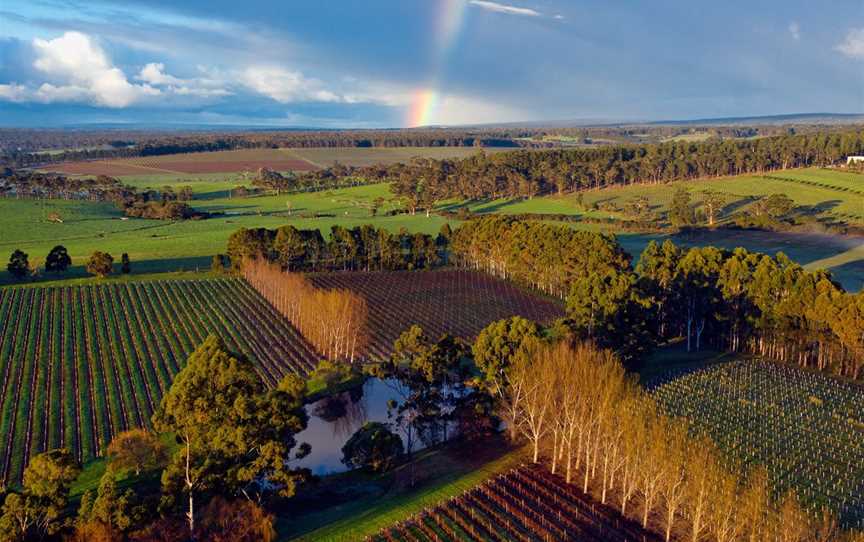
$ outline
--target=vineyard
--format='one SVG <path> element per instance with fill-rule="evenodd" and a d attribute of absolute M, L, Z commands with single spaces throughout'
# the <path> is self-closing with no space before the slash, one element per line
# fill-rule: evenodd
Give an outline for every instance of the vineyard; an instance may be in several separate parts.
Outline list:
<path fill-rule="evenodd" d="M 436 338 L 445 333 L 469 339 L 474 337 L 491 322 L 517 315 L 539 322 L 548 322 L 563 315 L 563 307 L 556 303 L 526 292 L 513 284 L 479 272 L 459 270 L 432 271 L 359 272 L 314 274 L 310 278 L 317 288 L 350 290 L 365 298 L 368 306 L 367 335 L 369 357 L 387 358 L 394 342 L 401 333 L 414 324 L 420 325 L 429 337 Z"/>
<path fill-rule="evenodd" d="M 256 368 L 264 381 L 273 384 L 289 372 L 307 373 L 318 359 L 300 335 L 265 300 L 243 281 L 230 279 L 212 280 L 135 282 L 92 286 L 0 289 L 0 416 L 0 432 L 6 439 L 0 442 L 0 474 L 5 483 L 19 482 L 27 459 L 44 450 L 66 446 L 84 462 L 101 454 L 114 435 L 129 428 L 149 426 L 151 415 L 189 354 L 210 332 L 220 335 L 231 349 L 245 353 L 257 362 Z"/>
<path fill-rule="evenodd" d="M 488 481 L 442 504 L 421 513 L 368 539 L 375 542 L 501 541 L 510 540 L 522 542 L 564 540 L 615 542 L 635 541 L 646 542 L 660 539 L 640 528 L 637 523 L 624 518 L 612 508 L 598 504 L 573 485 L 565 483 L 563 478 L 537 466 L 522 466 Z"/>
<path fill-rule="evenodd" d="M 858 385 L 839 381 L 827 376 L 756 361 L 738 361 L 683 374 L 671 375 L 649 385 L 651 392 L 670 415 L 687 417 L 697 429 L 706 432 L 731 458 L 747 467 L 753 464 L 766 465 L 773 488 L 778 494 L 790 488 L 795 488 L 806 505 L 831 507 L 848 527 L 864 528 L 864 390 Z"/>

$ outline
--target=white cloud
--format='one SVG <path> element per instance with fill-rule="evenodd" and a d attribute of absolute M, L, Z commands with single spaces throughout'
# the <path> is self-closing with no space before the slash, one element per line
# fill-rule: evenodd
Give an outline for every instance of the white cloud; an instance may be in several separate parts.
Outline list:
<path fill-rule="evenodd" d="M 33 47 L 37 57 L 34 66 L 51 77 L 63 83 L 58 86 L 45 83 L 35 93 L 44 101 L 75 101 L 86 100 L 102 106 L 117 108 L 125 107 L 134 103 L 146 96 L 158 95 L 160 91 L 148 85 L 136 85 L 129 83 L 124 73 L 112 64 L 103 50 L 88 36 L 79 32 L 66 32 L 60 37 L 51 40 L 33 39 Z"/>
<path fill-rule="evenodd" d="M 542 14 L 535 10 L 528 8 L 522 8 L 514 6 L 502 4 L 496 2 L 484 0 L 470 0 L 469 3 L 485 10 L 512 15 L 536 17 L 540 16 Z"/>
<path fill-rule="evenodd" d="M 851 58 L 860 59 L 864 59 L 864 28 L 850 29 L 843 41 L 834 48 L 834 49 Z"/>
<path fill-rule="evenodd" d="M 794 40 L 800 40 L 801 35 L 800 32 L 800 26 L 798 22 L 794 21 L 788 25 L 788 30 Z"/>
<path fill-rule="evenodd" d="M 17 103 L 30 101 L 32 94 L 27 87 L 14 83 L 9 84 L 0 84 L 0 99 Z"/>
<path fill-rule="evenodd" d="M 255 66 L 244 69 L 239 75 L 239 79 L 242 84 L 252 90 L 281 103 L 309 101 L 322 102 L 343 102 L 347 100 L 333 92 L 325 89 L 319 80 L 307 78 L 299 71 L 293 71 L 277 66 Z"/>
<path fill-rule="evenodd" d="M 144 66 L 136 77 L 136 79 L 161 88 L 166 92 L 182 96 L 216 97 L 232 95 L 232 92 L 223 87 L 228 83 L 220 79 L 205 77 L 185 79 L 176 77 L 165 72 L 165 66 L 161 63 L 149 63 Z M 199 67 L 199 71 L 206 72 Z"/>

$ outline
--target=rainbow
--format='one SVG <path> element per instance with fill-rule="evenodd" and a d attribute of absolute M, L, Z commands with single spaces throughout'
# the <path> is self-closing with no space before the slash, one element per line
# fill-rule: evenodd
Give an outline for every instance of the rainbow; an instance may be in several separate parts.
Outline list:
<path fill-rule="evenodd" d="M 405 124 L 410 127 L 427 125 L 432 123 L 441 100 L 440 83 L 447 60 L 457 41 L 464 23 L 467 5 L 467 0 L 438 0 L 433 24 L 434 42 L 432 65 L 432 74 L 428 83 L 421 88 L 412 93 L 411 104 L 408 109 Z"/>

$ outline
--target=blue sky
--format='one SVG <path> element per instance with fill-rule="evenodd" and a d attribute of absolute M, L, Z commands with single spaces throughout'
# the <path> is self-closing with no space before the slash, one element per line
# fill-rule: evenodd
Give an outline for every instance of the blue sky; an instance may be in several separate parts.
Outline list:
<path fill-rule="evenodd" d="M 559 120 L 656 120 L 821 112 L 864 112 L 864 4 L 861 0 L 824 3 L 798 0 L 747 2 L 568 0 L 283 0 L 278 2 L 223 0 L 75 2 L 48 0 L 6 0 L 0 4 L 0 125 L 56 126 L 95 123 L 204 124 L 343 128 Z"/>

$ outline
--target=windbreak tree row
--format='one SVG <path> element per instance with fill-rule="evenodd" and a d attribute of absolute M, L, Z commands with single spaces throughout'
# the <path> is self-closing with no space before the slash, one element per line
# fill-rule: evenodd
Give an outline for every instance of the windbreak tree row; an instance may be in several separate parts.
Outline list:
<path fill-rule="evenodd" d="M 625 516 L 638 520 L 644 528 L 657 532 L 666 540 L 731 542 L 737 540 L 781 540 L 803 542 L 846 539 L 832 514 L 837 512 L 833 502 L 809 502 L 813 508 L 804 505 L 795 489 L 774 495 L 764 466 L 730 467 L 710 437 L 692 427 L 685 421 L 668 417 L 642 388 L 630 379 L 614 355 L 586 343 L 533 346 L 528 355 L 517 357 L 502 377 L 506 382 L 497 400 L 509 411 L 515 412 L 515 428 L 533 451 L 533 461 L 545 463 L 553 474 L 560 471 L 565 483 L 577 485 L 583 493 L 590 494 L 603 505 L 612 504 Z"/>
<path fill-rule="evenodd" d="M 246 260 L 263 259 L 277 263 L 288 271 L 371 270 L 431 269 L 446 263 L 447 249 L 451 232 L 449 226 L 445 225 L 437 237 L 426 234 L 402 232 L 394 234 L 383 228 L 377 228 L 370 224 L 349 229 L 336 225 L 332 226 L 329 239 L 325 240 L 319 229 L 301 230 L 289 225 L 273 230 L 264 228 L 250 229 L 242 228 L 231 235 L 227 245 L 227 254 L 234 269 L 240 269 Z"/>
<path fill-rule="evenodd" d="M 357 356 L 363 353 L 367 342 L 367 329 L 368 307 L 364 298 L 348 290 L 342 289 L 318 289 L 301 274 L 283 272 L 280 266 L 259 259 L 245 262 L 243 266 L 244 279 L 254 288 L 297 328 L 325 359 L 353 362 Z"/>

